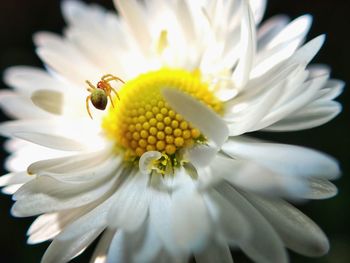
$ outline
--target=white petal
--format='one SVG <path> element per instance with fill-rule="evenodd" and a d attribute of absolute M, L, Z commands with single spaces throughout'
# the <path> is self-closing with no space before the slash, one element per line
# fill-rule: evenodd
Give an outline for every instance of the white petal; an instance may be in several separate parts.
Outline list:
<path fill-rule="evenodd" d="M 62 2 L 62 12 L 67 23 L 72 23 L 74 22 L 76 18 L 81 18 L 81 14 L 87 11 L 87 7 L 85 3 L 81 1 L 67 0 Z"/>
<path fill-rule="evenodd" d="M 147 55 L 147 48 L 151 42 L 151 37 L 147 25 L 145 27 L 145 23 L 147 23 L 147 19 L 145 11 L 138 1 L 134 0 L 114 0 L 115 5 L 116 7 L 127 24 L 129 29 L 132 33 L 140 47 Z"/>
<path fill-rule="evenodd" d="M 51 119 L 20 120 L 4 122 L 0 124 L 0 133 L 7 137 L 11 137 L 18 134 L 25 138 L 28 141 L 33 142 L 46 147 L 50 145 L 61 150 L 65 147 L 71 151 L 75 148 L 79 150 L 91 148 L 91 151 L 107 147 L 105 138 L 100 135 L 101 127 L 95 123 L 88 119 L 62 118 L 49 118 Z M 63 138 L 61 147 L 59 141 L 53 141 L 56 139 Z M 84 133 L 80 132 L 84 130 Z"/>
<path fill-rule="evenodd" d="M 295 94 L 295 96 L 289 96 L 289 101 L 287 101 L 278 107 L 274 109 L 257 124 L 254 129 L 257 130 L 268 127 L 269 126 L 284 118 L 288 117 L 292 113 L 301 109 L 309 103 L 310 103 L 315 95 L 319 91 L 326 81 L 326 78 L 321 77 L 319 78 L 310 80 L 301 85 L 300 92 L 299 94 Z M 292 95 L 294 94 L 289 94 Z"/>
<path fill-rule="evenodd" d="M 52 115 L 35 106 L 30 99 L 19 95 L 13 92 L 7 91 L 2 91 L 0 94 L 0 105 L 3 111 L 10 117 L 17 119 L 35 119 L 52 117 Z"/>
<path fill-rule="evenodd" d="M 85 233 L 92 229 L 104 228 L 108 226 L 107 215 L 113 203 L 112 204 L 113 199 L 111 197 L 100 204 L 98 203 L 87 206 L 87 213 L 81 216 L 76 220 L 65 228 L 64 232 L 63 232 L 56 238 L 63 242 L 78 238 Z"/>
<path fill-rule="evenodd" d="M 41 160 L 37 162 L 32 163 L 27 169 L 29 174 L 35 174 L 47 172 L 63 174 L 66 173 L 71 173 L 93 168 L 98 165 L 107 160 L 110 155 L 110 149 L 106 149 L 90 153 L 86 153 L 82 154 L 72 155 L 65 157 L 49 159 Z M 116 162 L 119 161 L 117 157 Z"/>
<path fill-rule="evenodd" d="M 296 62 L 308 64 L 314 57 L 318 52 L 324 43 L 325 39 L 325 35 L 321 35 L 313 39 L 304 45 L 299 49 L 296 52 L 293 56 L 291 60 L 294 62 Z"/>
<path fill-rule="evenodd" d="M 131 263 L 131 256 L 132 252 L 125 241 L 125 239 L 124 234 L 122 230 L 118 230 L 120 231 L 117 231 L 112 240 L 108 253 L 107 259 L 107 263 Z"/>
<path fill-rule="evenodd" d="M 208 166 L 215 156 L 216 156 L 218 149 L 217 147 L 209 145 L 198 145 L 186 150 L 184 157 L 187 160 L 192 164 L 198 169 Z"/>
<path fill-rule="evenodd" d="M 64 163 L 60 166 L 49 167 L 52 169 L 43 170 L 38 173 L 36 177 L 36 182 L 32 181 L 32 187 L 24 188 L 16 194 L 16 197 L 20 198 L 24 197 L 29 194 L 31 194 L 32 188 L 36 183 L 40 184 L 40 180 L 52 179 L 57 181 L 58 185 L 60 183 L 67 187 L 67 194 L 71 190 L 74 192 L 74 188 L 78 183 L 80 186 L 80 190 L 86 189 L 92 186 L 97 186 L 100 184 L 110 180 L 113 175 L 118 174 L 120 169 L 121 158 L 113 156 L 109 158 L 101 159 L 93 164 L 92 166 L 80 167 L 69 167 L 69 163 Z M 51 190 L 42 189 L 40 192 L 49 194 Z M 53 191 L 53 194 L 57 195 L 57 192 Z M 55 160 L 60 160 L 58 159 L 52 159 Z M 73 188 L 69 190 L 70 187 Z M 64 170 L 63 168 L 68 169 Z"/>
<path fill-rule="evenodd" d="M 165 254 L 161 256 L 157 255 L 154 261 L 147 258 L 142 258 L 138 261 L 133 257 L 138 250 L 138 243 L 143 243 L 142 234 L 144 234 L 143 232 L 141 233 L 136 232 L 131 234 L 130 233 L 126 233 L 122 230 L 118 230 L 113 239 L 108 253 L 107 260 L 108 263 L 125 263 L 140 262 L 149 263 L 154 262 L 175 263 L 169 255 Z M 177 258 L 182 258 L 179 254 Z M 182 263 L 186 261 L 181 261 Z M 181 262 L 177 261 L 175 262 Z M 153 244 L 148 244 L 151 245 Z"/>
<path fill-rule="evenodd" d="M 188 173 L 188 174 L 192 174 L 196 175 L 191 177 L 195 179 L 198 181 L 197 184 L 198 191 L 202 192 L 212 188 L 212 186 L 217 184 L 217 183 L 222 181 L 222 178 L 217 176 L 213 172 L 211 168 L 211 166 L 197 167 L 194 166 L 193 169 L 190 165 L 188 169 L 185 165 L 184 167 Z"/>
<path fill-rule="evenodd" d="M 134 252 L 134 262 L 152 262 L 160 251 L 162 245 L 153 226 L 151 224 L 147 224 L 147 229 L 145 234 L 144 240 L 142 240 L 142 244 L 138 250 Z"/>
<path fill-rule="evenodd" d="M 1 192 L 4 194 L 9 195 L 13 195 L 21 186 L 22 188 L 22 184 L 17 184 L 13 185 L 7 186 L 1 189 Z"/>
<path fill-rule="evenodd" d="M 84 146 L 84 145 L 77 141 L 61 136 L 57 136 L 49 134 L 44 133 L 26 132 L 17 132 L 12 135 L 14 136 L 21 139 L 46 147 L 65 151 L 80 151 L 88 149 Z"/>
<path fill-rule="evenodd" d="M 52 242 L 46 251 L 42 259 L 41 263 L 53 263 L 51 262 L 60 263 L 64 263 L 69 261 L 73 258 L 79 254 L 96 239 L 103 230 L 103 228 L 98 229 L 94 229 L 89 231 L 74 239 L 70 240 L 61 241 L 56 239 Z"/>
<path fill-rule="evenodd" d="M 24 148 L 30 144 L 32 144 L 19 139 L 11 139 L 13 138 L 6 140 L 4 144 L 4 149 L 8 152 L 13 152 L 13 153 L 18 151 Z"/>
<path fill-rule="evenodd" d="M 246 221 L 242 214 L 236 207 L 231 205 L 228 201 L 215 191 L 210 190 L 205 196 L 206 205 L 213 221 L 215 227 L 214 230 L 216 235 L 221 241 L 226 243 L 228 239 L 231 243 L 233 241 L 236 243 L 246 240 L 250 234 L 250 226 Z M 210 242 L 209 248 L 212 244 Z"/>
<path fill-rule="evenodd" d="M 227 142 L 222 148 L 224 152 L 225 152 L 234 158 L 238 158 L 248 160 L 252 160 L 274 171 L 284 174 L 292 176 L 336 178 L 340 173 L 339 168 L 336 160 L 320 152 L 306 148 L 291 145 L 268 143 L 259 141 L 255 141 L 247 138 L 238 137 Z"/>
<path fill-rule="evenodd" d="M 34 35 L 34 43 L 38 46 L 37 51 L 38 54 L 42 59 L 45 62 L 59 73 L 71 80 L 80 85 L 84 83 L 87 78 L 93 81 L 99 79 L 101 73 L 99 68 L 84 54 L 82 50 L 77 47 L 71 42 L 67 39 L 63 38 L 56 34 L 48 32 L 39 32 Z M 74 67 L 74 65 L 79 65 L 79 67 Z M 74 61 L 74 64 L 69 62 Z"/>
<path fill-rule="evenodd" d="M 47 89 L 59 91 L 64 91 L 64 85 L 52 77 L 45 71 L 42 69 L 32 67 L 24 66 L 15 66 L 7 69 L 4 73 L 4 80 L 6 84 L 15 88 L 15 90 L 27 97 L 29 97 L 34 91 L 42 89 Z"/>
<path fill-rule="evenodd" d="M 109 156 L 109 158 L 104 159 L 97 162 L 91 167 L 80 167 L 80 169 L 76 167 L 70 171 L 66 172 L 43 171 L 38 174 L 38 178 L 45 177 L 49 177 L 54 179 L 61 183 L 65 183 L 67 187 L 72 186 L 79 184 L 82 191 L 85 187 L 89 188 L 92 184 L 96 186 L 107 181 L 115 179 L 112 176 L 119 173 L 122 167 L 121 163 L 123 158 L 113 156 Z M 60 168 L 64 166 L 63 164 Z"/>
<path fill-rule="evenodd" d="M 249 78 L 250 72 L 253 65 L 256 49 L 256 39 L 255 24 L 254 20 L 248 1 L 242 1 L 243 11 L 242 19 L 241 24 L 241 32 L 240 47 L 241 53 L 237 67 L 235 69 L 232 77 L 236 87 L 240 90 L 245 86 Z"/>
<path fill-rule="evenodd" d="M 165 250 L 161 250 L 156 257 L 156 261 L 152 262 L 153 263 L 176 263 L 189 262 L 189 258 L 191 258 L 187 255 L 185 255 L 179 254 L 174 256 L 170 254 Z"/>
<path fill-rule="evenodd" d="M 35 244 L 43 242 L 52 239 L 58 235 L 65 227 L 85 213 L 87 209 L 81 208 L 76 209 L 68 210 L 57 213 L 45 214 L 38 217 L 32 224 L 28 230 L 27 234 L 29 237 L 27 241 L 28 244 Z"/>
<path fill-rule="evenodd" d="M 210 232 L 210 223 L 208 219 L 209 215 L 204 202 L 203 196 L 194 189 L 180 189 L 172 195 L 172 209 L 171 207 L 172 215 L 171 222 L 175 243 L 179 247 L 184 251 L 200 251 L 205 247 L 208 236 Z"/>
<path fill-rule="evenodd" d="M 21 141 L 21 145 L 19 145 L 19 149 L 15 150 L 5 161 L 5 166 L 6 170 L 14 172 L 21 172 L 26 171 L 28 166 L 32 163 L 46 158 L 55 158 L 65 156 L 67 152 L 58 151 L 27 142 L 22 140 L 16 139 L 17 141 Z"/>
<path fill-rule="evenodd" d="M 220 244 L 217 242 L 211 242 L 209 246 L 201 253 L 195 254 L 195 257 L 196 263 L 211 263 L 215 262 L 226 263 L 233 263 L 233 261 L 230 250 L 228 245 Z"/>
<path fill-rule="evenodd" d="M 307 199 L 325 199 L 330 198 L 334 196 L 338 193 L 337 187 L 333 184 L 327 180 L 323 179 L 316 178 L 312 178 L 310 179 L 309 180 L 309 185 L 310 191 L 305 194 L 305 195 L 300 197 Z"/>
<path fill-rule="evenodd" d="M 284 84 L 285 86 L 285 81 L 293 76 L 298 72 L 305 69 L 304 65 L 294 64 L 287 65 L 280 65 L 276 66 L 265 74 L 257 78 L 251 79 L 243 92 L 229 102 L 230 107 L 233 107 L 238 104 L 238 108 L 240 104 L 249 103 L 249 106 L 254 106 L 254 102 L 260 97 L 267 93 L 267 92 L 271 90 L 271 87 L 275 87 L 283 90 Z"/>
<path fill-rule="evenodd" d="M 114 201 L 114 203 L 108 215 L 109 226 L 112 228 L 120 228 L 126 231 L 133 231 L 137 230 L 144 221 L 148 213 L 148 208 L 150 200 L 150 193 L 147 187 L 148 181 L 148 175 L 142 174 L 133 174 L 130 176 L 134 177 L 129 181 L 125 182 L 123 186 L 117 191 Z"/>
<path fill-rule="evenodd" d="M 176 12 L 179 14 L 178 21 L 180 23 L 181 27 L 184 32 L 187 41 L 193 41 L 194 37 L 196 36 L 191 13 L 189 9 L 189 5 L 188 1 L 182 0 L 181 0 L 177 2 L 177 8 Z"/>
<path fill-rule="evenodd" d="M 63 94 L 59 92 L 50 90 L 37 90 L 39 91 L 35 91 L 32 95 L 31 98 L 34 104 L 40 108 L 48 112 L 59 115 L 62 114 L 63 106 Z"/>
<path fill-rule="evenodd" d="M 322 100 L 331 100 L 339 96 L 343 91 L 345 84 L 346 83 L 340 80 L 330 79 L 332 80 L 328 80 L 327 84 L 323 87 L 321 91 L 321 96 L 317 99 Z"/>
<path fill-rule="evenodd" d="M 287 42 L 298 40 L 299 44 L 301 43 L 309 30 L 312 22 L 312 16 L 308 15 L 304 15 L 294 20 L 287 26 L 269 43 L 268 48 L 272 48 L 282 43 L 289 43 Z"/>
<path fill-rule="evenodd" d="M 0 126 L 0 133 L 6 136 L 12 136 L 47 147 L 59 150 L 68 151 L 80 151 L 86 149 L 86 146 L 72 138 L 68 138 L 64 136 L 51 134 L 54 132 L 58 134 L 58 131 L 53 129 L 49 130 L 60 123 L 52 121 L 32 121 L 24 120 L 22 121 L 13 121 L 2 123 Z M 43 126 L 48 131 L 40 131 Z M 61 127 L 61 129 L 65 129 L 67 127 Z M 68 136 L 72 136 L 69 133 Z M 65 124 L 68 125 L 68 123 Z"/>
<path fill-rule="evenodd" d="M 119 22 L 117 19 L 116 22 L 112 22 L 113 26 L 100 24 L 99 27 L 104 27 L 105 32 L 95 32 L 98 30 L 91 29 L 91 27 L 82 29 L 81 27 L 77 27 L 69 28 L 66 34 L 69 40 L 77 45 L 79 49 L 81 49 L 88 58 L 101 69 L 101 72 L 108 72 L 120 76 L 124 79 L 127 73 L 125 71 L 126 57 L 131 54 L 125 42 L 129 42 L 128 37 L 119 38 L 121 34 L 125 35 L 120 28 Z M 115 32 L 111 36 L 109 32 Z M 110 20 L 114 21 L 114 17 Z M 85 25 L 86 28 L 89 25 Z"/>
<path fill-rule="evenodd" d="M 169 193 L 154 190 L 152 196 L 152 202 L 150 202 L 150 224 L 152 224 L 152 227 L 163 244 L 166 249 L 170 253 L 175 256 L 179 255 L 180 251 L 175 245 L 174 234 L 172 231 L 172 227 L 171 223 L 173 219 L 172 220 L 172 215 L 171 211 L 172 201 Z"/>
<path fill-rule="evenodd" d="M 300 198 L 300 195 L 308 193 L 307 180 L 302 178 L 282 175 L 253 161 L 237 160 L 218 156 L 212 163 L 212 171 L 213 175 L 219 178 L 222 178 L 234 185 L 243 189 L 270 196 L 280 196 L 292 198 Z"/>
<path fill-rule="evenodd" d="M 81 206 L 87 204 L 96 200 L 115 187 L 115 182 L 118 178 L 118 172 L 116 170 L 120 163 L 111 161 L 107 162 L 93 171 L 88 170 L 85 174 L 88 178 L 92 176 L 93 180 L 76 180 L 75 182 L 72 180 L 60 180 L 52 176 L 40 176 L 24 185 L 14 196 L 14 200 L 18 200 L 12 208 L 12 214 L 19 217 L 28 216 L 44 213 L 52 212 Z M 98 173 L 101 177 L 96 177 L 96 171 L 101 171 Z"/>
<path fill-rule="evenodd" d="M 65 1 L 62 6 L 64 15 L 67 21 L 71 25 L 65 32 L 66 38 L 68 39 L 78 47 L 90 61 L 99 66 L 102 72 L 106 72 L 119 74 L 125 78 L 125 73 L 121 65 L 129 63 L 124 58 L 125 54 L 130 54 L 128 47 L 130 43 L 130 37 L 125 31 L 125 25 L 119 22 L 120 20 L 115 13 L 109 12 L 100 6 L 94 5 L 87 5 L 83 3 L 75 3 L 75 1 Z"/>
<path fill-rule="evenodd" d="M 108 226 L 109 222 L 109 215 L 112 207 L 117 203 L 116 199 L 119 194 L 118 192 L 122 189 L 125 183 L 123 180 L 125 180 L 125 177 L 130 178 L 130 170 L 124 170 L 120 175 L 118 174 L 120 180 L 118 181 L 119 189 L 114 189 L 108 194 L 111 195 L 106 197 L 105 196 L 106 200 L 103 199 L 91 204 L 92 207 L 88 213 L 81 217 L 69 226 L 66 228 L 70 230 L 66 232 L 58 237 L 62 240 L 68 240 L 76 237 L 81 235 L 85 232 L 92 228 L 97 228 L 105 226 Z"/>
<path fill-rule="evenodd" d="M 313 77 L 311 77 L 310 70 L 306 70 L 302 66 L 298 71 L 294 72 L 286 81 L 286 83 L 283 94 L 275 106 L 274 110 L 278 111 L 279 108 L 283 108 L 283 106 L 287 105 L 293 109 L 289 114 L 291 114 L 295 111 L 300 110 L 301 108 L 306 106 L 317 98 L 322 89 L 327 83 L 329 77 L 327 73 L 323 74 Z M 299 109 L 295 106 L 292 106 L 299 100 L 303 101 L 304 105 L 298 104 Z M 308 103 L 305 103 L 305 97 L 308 97 Z"/>
<path fill-rule="evenodd" d="M 320 64 L 310 64 L 312 65 L 308 65 L 307 69 L 309 72 L 309 78 L 307 79 L 311 79 L 316 78 L 322 76 L 326 76 L 330 79 L 331 69 L 328 65 Z"/>
<path fill-rule="evenodd" d="M 36 177 L 31 176 L 26 172 L 20 172 L 16 173 L 12 173 L 4 175 L 0 177 L 0 187 L 1 187 L 14 184 L 23 184 L 35 178 Z"/>
<path fill-rule="evenodd" d="M 261 22 L 262 19 L 265 12 L 266 7 L 267 3 L 267 1 L 265 0 L 250 0 L 250 3 L 252 11 L 253 12 L 255 21 L 257 24 Z"/>
<path fill-rule="evenodd" d="M 340 103 L 332 101 L 328 101 L 324 103 L 319 103 L 316 101 L 308 105 L 300 110 L 281 120 L 263 130 L 270 131 L 294 131 L 313 128 L 324 124 L 336 117 L 341 111 L 342 107 Z"/>
<path fill-rule="evenodd" d="M 271 223 L 276 230 L 287 247 L 301 254 L 308 256 L 321 256 L 327 253 L 329 249 L 329 243 L 327 238 L 320 228 L 311 220 L 289 204 L 281 200 L 273 199 L 266 199 L 248 194 L 244 194 L 247 198 Z"/>
<path fill-rule="evenodd" d="M 289 21 L 289 17 L 282 15 L 277 15 L 268 19 L 264 22 L 263 22 L 259 28 L 257 33 L 258 43 L 258 50 L 260 50 L 264 49 L 277 34 L 285 28 Z"/>
<path fill-rule="evenodd" d="M 233 188 L 227 185 L 222 185 L 218 188 L 218 192 L 224 196 L 229 201 L 240 210 L 245 217 L 251 228 L 251 235 L 249 239 L 242 243 L 238 244 L 245 254 L 256 262 L 287 262 L 287 255 L 282 242 L 273 228 L 259 212 L 238 192 Z"/>
<path fill-rule="evenodd" d="M 260 97 L 258 101 L 253 101 L 250 106 L 248 103 L 241 103 L 242 107 L 246 107 L 247 109 L 241 112 L 236 113 L 235 110 L 239 106 L 235 105 L 231 108 L 227 107 L 229 112 L 230 109 L 232 111 L 227 113 L 225 119 L 230 122 L 229 126 L 229 130 L 230 136 L 237 136 L 247 132 L 254 128 L 256 124 L 268 114 L 271 110 L 274 105 L 281 94 L 282 90 L 277 87 L 273 87 L 272 89 L 268 91 Z"/>
<path fill-rule="evenodd" d="M 104 197 L 94 202 L 87 205 L 87 213 L 80 217 L 75 221 L 67 227 L 65 229 L 64 233 L 62 233 L 56 238 L 62 241 L 74 239 L 80 236 L 91 229 L 104 228 L 108 226 L 108 215 L 112 206 L 115 204 L 115 199 L 119 190 L 114 188 L 110 192 L 106 192 Z M 130 177 L 130 170 L 126 169 L 120 172 L 114 176 L 118 178 L 117 184 L 122 187 L 124 183 L 123 180 Z"/>
<path fill-rule="evenodd" d="M 166 100 L 173 109 L 180 114 L 184 116 L 185 119 L 193 124 L 197 128 L 206 136 L 215 143 L 218 148 L 225 142 L 228 136 L 228 129 L 226 124 L 222 121 L 220 117 L 206 106 L 201 103 L 188 95 L 176 90 L 172 89 L 164 88 L 162 92 Z"/>
<path fill-rule="evenodd" d="M 95 81 L 101 76 L 101 72 L 98 67 L 97 67 L 82 54 L 80 50 L 71 43 L 63 39 L 59 36 L 51 33 L 41 33 L 36 35 L 35 39 L 38 45 L 37 52 L 38 56 L 48 65 L 62 76 L 80 86 L 84 86 L 85 80 L 90 80 Z M 72 60 L 75 63 L 71 63 Z"/>
<path fill-rule="evenodd" d="M 106 229 L 101 238 L 97 246 L 91 259 L 90 258 L 90 263 L 107 263 L 107 254 L 111 243 L 114 236 L 116 232 L 115 230 Z"/>
<path fill-rule="evenodd" d="M 257 57 L 255 61 L 255 65 L 251 73 L 250 77 L 252 78 L 256 78 L 268 73 L 268 71 L 277 65 L 291 57 L 299 46 L 300 44 L 298 39 L 293 41 L 292 41 L 285 44 L 281 44 L 276 46 L 271 49 L 265 50 L 259 53 L 258 53 Z"/>
<path fill-rule="evenodd" d="M 187 172 L 189 170 L 185 169 L 186 165 L 185 165 L 179 169 L 175 170 L 175 175 L 172 179 L 172 189 L 168 191 L 173 194 L 174 191 L 187 189 L 189 188 L 198 187 L 198 183 L 196 179 L 195 178 L 197 177 L 192 177 L 192 175 Z"/>
<path fill-rule="evenodd" d="M 148 151 L 142 155 L 139 161 L 139 168 L 142 174 L 150 174 L 151 171 L 153 167 L 153 161 L 160 159 L 162 155 L 160 152 L 156 151 Z"/>

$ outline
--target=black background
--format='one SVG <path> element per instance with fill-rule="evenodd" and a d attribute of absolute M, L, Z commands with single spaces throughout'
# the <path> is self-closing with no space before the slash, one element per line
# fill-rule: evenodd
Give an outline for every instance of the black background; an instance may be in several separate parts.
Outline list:
<path fill-rule="evenodd" d="M 338 196 L 329 200 L 311 202 L 298 207 L 320 225 L 330 238 L 331 244 L 331 251 L 326 257 L 311 259 L 296 255 L 291 252 L 291 262 L 320 262 L 345 263 L 350 262 L 350 214 L 349 210 L 350 190 L 349 184 L 350 180 L 349 154 L 350 140 L 347 135 L 349 130 L 349 102 L 350 96 L 347 88 L 338 100 L 342 103 L 344 108 L 342 114 L 330 123 L 307 131 L 278 134 L 259 134 L 259 136 L 281 142 L 302 145 L 323 151 L 335 157 L 340 161 L 344 177 L 334 183 L 340 188 Z M 34 51 L 34 47 L 32 43 L 32 34 L 40 30 L 46 30 L 61 33 L 64 25 L 60 10 L 60 1 L 54 0 L 14 0 L 8 1 L 2 0 L 0 4 L 0 72 L 12 65 L 24 65 L 43 66 Z M 322 33 L 327 33 L 326 43 L 314 62 L 332 65 L 333 72 L 332 77 L 345 80 L 349 84 L 350 72 L 349 31 L 350 19 L 350 2 L 345 0 L 270 0 L 265 18 L 282 13 L 286 14 L 293 18 L 306 13 L 313 14 L 314 22 L 308 40 Z M 13 218 L 9 213 L 12 202 L 9 196 L 0 195 L 0 263 L 24 262 L 29 263 L 39 261 L 48 243 L 31 246 L 25 244 L 25 232 L 33 219 L 21 219 Z M 73 262 L 87 262 L 92 250 L 91 248 Z M 112 1 L 95 0 L 85 2 L 94 2 L 111 9 L 113 8 Z M 235 262 L 250 262 L 245 257 L 237 252 Z M 1 152 L 1 164 L 7 153 Z M 7 119 L 0 112 L 1 120 Z M 0 88 L 5 88 L 5 85 L 1 82 Z M 2 167 L 1 174 L 6 174 Z M 2 144 L 4 139 L 0 139 Z"/>

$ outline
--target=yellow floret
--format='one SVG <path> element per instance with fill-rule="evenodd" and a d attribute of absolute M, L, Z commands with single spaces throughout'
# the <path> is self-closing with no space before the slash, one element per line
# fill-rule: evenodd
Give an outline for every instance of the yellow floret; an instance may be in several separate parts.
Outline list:
<path fill-rule="evenodd" d="M 166 155 L 173 156 L 180 149 L 184 147 L 188 147 L 195 143 L 200 139 L 205 138 L 198 129 L 184 119 L 184 117 L 173 110 L 164 99 L 161 92 L 162 88 L 173 88 L 189 94 L 205 104 L 220 115 L 223 110 L 222 103 L 217 99 L 209 89 L 208 84 L 202 81 L 199 73 L 192 73 L 184 70 L 164 69 L 143 74 L 127 82 L 118 92 L 120 99 L 113 99 L 115 107 L 109 107 L 108 114 L 104 117 L 102 125 L 107 136 L 112 140 L 114 140 L 117 146 L 125 150 L 125 158 L 131 158 L 140 157 L 144 152 L 157 150 Z"/>

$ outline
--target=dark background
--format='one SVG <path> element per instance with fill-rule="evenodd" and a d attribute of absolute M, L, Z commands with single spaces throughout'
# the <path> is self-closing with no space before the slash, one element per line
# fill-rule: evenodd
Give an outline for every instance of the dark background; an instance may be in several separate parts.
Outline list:
<path fill-rule="evenodd" d="M 329 263 L 345 263 L 350 262 L 350 214 L 349 210 L 350 190 L 349 184 L 350 180 L 349 154 L 350 140 L 347 135 L 349 130 L 349 102 L 350 96 L 347 88 L 338 100 L 342 103 L 344 108 L 342 114 L 328 124 L 307 131 L 279 134 L 265 134 L 259 135 L 280 142 L 302 145 L 323 151 L 335 157 L 340 161 L 343 172 L 343 177 L 334 183 L 339 187 L 339 195 L 329 200 L 311 202 L 299 207 L 302 211 L 313 219 L 326 233 L 329 237 L 331 242 L 331 252 L 322 258 L 310 259 L 290 253 L 292 262 Z M 14 0 L 8 1 L 2 0 L 0 6 L 0 72 L 12 65 L 24 65 L 43 66 L 34 51 L 34 47 L 32 43 L 32 33 L 41 30 L 47 30 L 61 33 L 64 25 L 60 10 L 60 1 L 54 0 Z M 327 40 L 325 45 L 314 61 L 331 65 L 333 72 L 333 78 L 344 79 L 348 84 L 350 80 L 350 68 L 348 64 L 350 60 L 350 39 L 349 35 L 350 15 L 350 1 L 340 0 L 282 0 L 270 0 L 265 18 L 281 13 L 286 14 L 293 18 L 306 13 L 313 14 L 314 22 L 308 40 L 322 33 L 327 33 Z M 32 246 L 26 245 L 25 238 L 26 231 L 33 219 L 21 219 L 13 218 L 9 213 L 12 202 L 10 196 L 0 195 L 0 263 L 30 263 L 39 261 L 48 243 Z M 113 8 L 112 0 L 95 0 L 85 2 L 94 2 L 111 9 Z M 73 262 L 87 262 L 92 252 L 91 248 Z M 238 253 L 235 262 L 249 262 L 245 257 Z M 2 163 L 6 155 L 2 150 L 0 157 Z M 0 112 L 1 120 L 7 119 Z M 5 85 L 1 82 L 0 87 L 5 89 Z M 1 167 L 1 174 L 7 173 Z M 5 140 L 1 139 L 0 144 Z"/>

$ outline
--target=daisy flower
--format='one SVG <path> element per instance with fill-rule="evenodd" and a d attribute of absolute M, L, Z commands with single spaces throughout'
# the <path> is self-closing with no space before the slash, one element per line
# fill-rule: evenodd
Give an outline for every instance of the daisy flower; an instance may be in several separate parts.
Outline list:
<path fill-rule="evenodd" d="M 46 66 L 46 70 L 23 66 L 9 68 L 4 75 L 5 81 L 14 90 L 1 92 L 0 103 L 3 110 L 15 119 L 1 124 L 0 133 L 9 138 L 5 146 L 11 153 L 5 164 L 10 173 L 1 177 L 0 183 L 5 193 L 13 195 L 12 215 L 19 217 L 38 216 L 28 230 L 28 244 L 52 241 L 41 262 L 67 262 L 81 253 L 96 239 L 101 236 L 91 262 L 186 262 L 193 257 L 197 263 L 214 262 L 234 262 L 229 249 L 239 249 L 256 262 L 288 262 L 286 248 L 306 256 L 320 256 L 328 252 L 329 246 L 327 238 L 317 225 L 286 201 L 329 198 L 336 194 L 337 188 L 328 181 L 337 178 L 340 172 L 336 160 L 322 153 L 298 146 L 279 144 L 252 138 L 249 133 L 256 131 L 281 132 L 307 129 L 327 123 L 340 112 L 341 106 L 333 100 L 342 92 L 343 82 L 330 79 L 330 69 L 323 65 L 308 65 L 321 47 L 326 37 L 322 35 L 304 43 L 313 18 L 307 14 L 291 21 L 285 16 L 275 16 L 261 23 L 266 4 L 265 0 L 161 1 L 114 0 L 119 15 L 95 5 L 88 5 L 78 1 L 64 1 L 61 9 L 68 25 L 62 36 L 46 32 L 37 33 L 34 38 L 38 54 Z"/>

